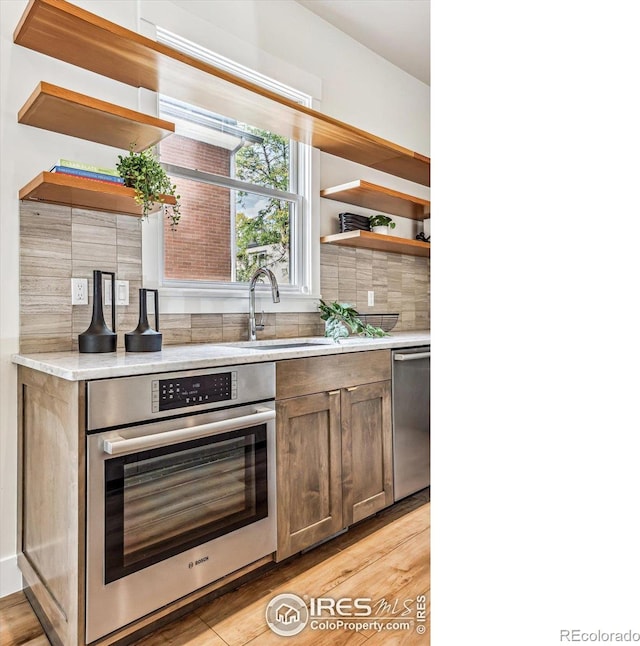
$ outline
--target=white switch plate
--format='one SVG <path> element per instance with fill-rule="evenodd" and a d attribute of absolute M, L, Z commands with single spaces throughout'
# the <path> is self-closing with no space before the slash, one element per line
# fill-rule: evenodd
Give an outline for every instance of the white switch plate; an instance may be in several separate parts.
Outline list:
<path fill-rule="evenodd" d="M 72 305 L 84 305 L 88 304 L 88 280 L 85 278 L 71 278 L 71 301 Z"/>
<path fill-rule="evenodd" d="M 129 281 L 117 280 L 116 283 L 116 294 L 117 292 L 116 301 L 116 305 L 129 305 Z"/>
<path fill-rule="evenodd" d="M 116 305 L 129 305 L 129 281 L 119 280 L 115 280 L 116 298 Z M 104 299 L 105 305 L 110 306 L 112 302 L 111 285 L 110 279 L 107 279 L 104 284 Z"/>
<path fill-rule="evenodd" d="M 374 291 L 370 290 L 367 292 L 368 296 L 368 306 L 374 306 L 375 302 L 374 293 Z"/>

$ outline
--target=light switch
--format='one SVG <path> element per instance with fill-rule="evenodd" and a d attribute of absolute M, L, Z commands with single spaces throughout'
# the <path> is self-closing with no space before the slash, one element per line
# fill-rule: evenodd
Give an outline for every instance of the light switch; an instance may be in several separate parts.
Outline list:
<path fill-rule="evenodd" d="M 117 292 L 116 301 L 116 305 L 129 305 L 129 282 L 125 281 L 118 280 L 116 283 L 116 294 Z"/>
<path fill-rule="evenodd" d="M 119 280 L 115 280 L 116 298 L 116 305 L 129 305 L 129 281 Z M 111 287 L 111 281 L 107 280 L 104 285 L 104 297 L 105 305 L 109 306 L 112 302 Z"/>

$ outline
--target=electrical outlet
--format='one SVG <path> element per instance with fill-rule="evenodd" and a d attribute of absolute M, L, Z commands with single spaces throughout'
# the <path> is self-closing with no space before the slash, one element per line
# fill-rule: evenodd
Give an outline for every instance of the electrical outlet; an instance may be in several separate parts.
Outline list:
<path fill-rule="evenodd" d="M 116 305 L 129 305 L 129 281 L 119 280 L 115 280 L 116 298 Z M 106 306 L 110 306 L 112 304 L 111 283 L 110 279 L 105 281 L 104 288 L 104 301 Z"/>
<path fill-rule="evenodd" d="M 374 306 L 375 300 L 374 295 L 374 291 L 370 290 L 367 292 L 368 296 L 368 306 Z"/>
<path fill-rule="evenodd" d="M 85 278 L 71 278 L 71 301 L 72 305 L 84 305 L 88 304 L 88 280 Z"/>

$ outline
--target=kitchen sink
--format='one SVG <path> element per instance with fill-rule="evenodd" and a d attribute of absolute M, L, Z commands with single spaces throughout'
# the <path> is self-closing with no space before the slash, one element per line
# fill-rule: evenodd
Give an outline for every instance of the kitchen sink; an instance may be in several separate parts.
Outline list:
<path fill-rule="evenodd" d="M 302 341 L 280 342 L 272 342 L 267 340 L 265 341 L 250 341 L 238 343 L 234 343 L 233 346 L 245 349 L 265 350 L 276 349 L 299 348 L 333 345 L 331 341 L 327 342 L 319 341 Z"/>
<path fill-rule="evenodd" d="M 271 344 L 267 344 L 257 347 L 264 349 L 277 349 L 288 348 L 311 347 L 313 346 L 328 345 L 323 343 L 307 343 L 299 342 L 297 343 L 293 343 Z"/>

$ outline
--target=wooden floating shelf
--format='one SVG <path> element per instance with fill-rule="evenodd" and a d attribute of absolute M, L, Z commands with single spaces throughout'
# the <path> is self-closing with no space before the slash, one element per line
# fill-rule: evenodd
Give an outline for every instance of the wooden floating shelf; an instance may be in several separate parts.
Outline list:
<path fill-rule="evenodd" d="M 430 158 L 339 121 L 217 68 L 209 64 L 147 38 L 62 0 L 31 0 L 14 33 L 15 43 L 132 86 L 150 89 L 222 114 L 232 115 L 239 120 L 295 140 L 310 144 L 325 152 L 428 186 L 430 182 Z"/>
<path fill-rule="evenodd" d="M 321 190 L 320 196 L 326 198 L 343 202 L 374 210 L 416 220 L 420 220 L 429 217 L 430 201 L 377 185 L 361 180 L 356 180 L 351 182 Z"/>
<path fill-rule="evenodd" d="M 325 236 L 320 238 L 320 242 L 324 244 L 333 244 L 352 247 L 367 248 L 382 251 L 425 257 L 430 257 L 430 243 L 426 243 L 415 240 L 407 239 L 388 235 L 378 234 L 361 230 L 360 230 Z"/>
<path fill-rule="evenodd" d="M 175 131 L 174 124 L 142 113 L 131 110 L 41 81 L 17 115 L 20 123 L 128 150 L 133 142 L 135 151 L 143 150 L 158 143 L 161 139 Z"/>
<path fill-rule="evenodd" d="M 117 184 L 93 180 L 82 177 L 58 173 L 42 172 L 19 191 L 19 200 L 30 200 L 67 205 L 78 208 L 82 208 L 136 216 L 141 216 L 142 208 L 134 202 L 134 189 Z M 163 204 L 175 204 L 177 200 L 172 196 L 163 196 Z"/>

